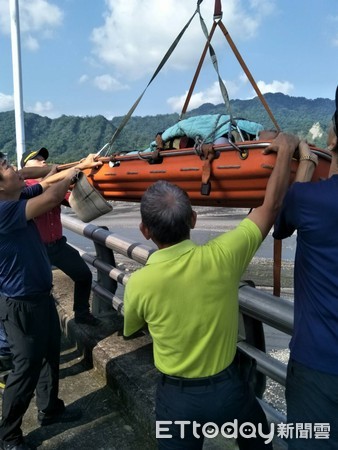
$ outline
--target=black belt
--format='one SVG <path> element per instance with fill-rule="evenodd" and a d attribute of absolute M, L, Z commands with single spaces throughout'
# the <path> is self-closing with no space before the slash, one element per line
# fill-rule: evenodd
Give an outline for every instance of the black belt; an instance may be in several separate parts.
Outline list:
<path fill-rule="evenodd" d="M 189 378 L 170 376 L 162 373 L 162 384 L 169 384 L 178 386 L 182 387 L 205 386 L 212 384 L 221 382 L 232 377 L 233 372 L 234 364 L 233 362 L 232 364 L 222 371 L 214 375 L 206 377 L 196 378 Z"/>
<path fill-rule="evenodd" d="M 14 297 L 9 297 L 1 296 L 1 298 L 8 299 L 23 301 L 32 301 L 36 300 L 39 301 L 39 300 L 44 298 L 47 296 L 51 296 L 52 294 L 52 287 L 51 290 L 35 294 L 22 296 Z"/>

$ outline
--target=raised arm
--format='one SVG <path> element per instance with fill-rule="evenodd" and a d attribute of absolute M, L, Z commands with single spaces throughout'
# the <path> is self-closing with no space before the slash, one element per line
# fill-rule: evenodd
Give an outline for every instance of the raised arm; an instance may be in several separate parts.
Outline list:
<path fill-rule="evenodd" d="M 292 157 L 299 143 L 299 138 L 293 135 L 282 133 L 281 132 L 265 151 L 266 154 L 273 151 L 277 152 L 276 162 L 267 184 L 264 200 L 262 205 L 253 210 L 248 217 L 258 226 L 261 231 L 263 238 L 265 238 L 272 226 L 282 204 L 283 199 L 289 184 Z"/>
<path fill-rule="evenodd" d="M 44 213 L 51 210 L 62 202 L 69 188 L 70 184 L 72 184 L 74 178 L 80 170 L 74 168 L 67 170 L 62 180 L 52 183 L 42 194 L 27 200 L 26 207 L 26 216 L 27 220 L 29 220 L 39 216 Z"/>
<path fill-rule="evenodd" d="M 75 166 L 71 168 L 63 170 L 57 173 L 53 173 L 42 180 L 40 183 L 44 191 L 48 188 L 53 184 L 67 177 L 69 173 L 73 173 L 73 169 L 82 170 L 101 166 L 103 164 L 102 161 L 95 161 L 95 154 L 89 154 L 85 159 L 81 161 Z M 51 168 L 49 165 L 49 171 Z"/>
<path fill-rule="evenodd" d="M 18 171 L 24 179 L 33 179 L 42 178 L 46 176 L 50 171 L 51 170 L 51 166 L 45 165 L 46 166 L 38 167 L 25 167 L 19 170 Z"/>
<path fill-rule="evenodd" d="M 300 141 L 298 148 L 299 150 L 299 163 L 296 174 L 294 182 L 304 182 L 311 181 L 313 174 L 318 163 L 318 156 L 311 151 L 308 145 L 305 141 Z"/>

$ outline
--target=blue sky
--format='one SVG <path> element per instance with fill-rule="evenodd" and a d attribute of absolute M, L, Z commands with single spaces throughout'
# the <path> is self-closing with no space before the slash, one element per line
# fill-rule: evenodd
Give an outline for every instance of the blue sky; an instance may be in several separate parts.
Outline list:
<path fill-rule="evenodd" d="M 53 118 L 63 115 L 92 116 L 100 114 L 108 118 L 124 115 L 143 91 L 157 66 L 175 38 L 196 9 L 197 0 L 19 0 L 23 98 L 24 110 Z M 313 98 L 323 97 L 333 99 L 338 79 L 338 0 L 222 0 L 223 22 L 262 92 L 282 92 L 291 96 Z M 200 27 L 199 19 L 196 15 L 171 58 L 148 89 L 134 114 L 142 116 L 174 112 L 180 112 L 202 51 L 205 39 Z M 220 73 L 227 87 L 231 99 L 247 99 L 256 96 L 218 26 L 213 41 L 219 63 Z M 0 0 L 0 112 L 14 109 L 9 4 L 9 0 Z M 190 110 L 206 102 L 217 104 L 222 102 L 216 75 L 208 57 L 203 67 L 190 104 Z M 212 23 L 214 0 L 202 0 L 201 12 L 209 29 Z"/>

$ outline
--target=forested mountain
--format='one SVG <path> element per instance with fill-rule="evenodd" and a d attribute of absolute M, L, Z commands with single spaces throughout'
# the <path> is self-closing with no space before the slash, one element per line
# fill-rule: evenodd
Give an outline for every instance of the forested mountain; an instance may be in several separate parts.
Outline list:
<path fill-rule="evenodd" d="M 60 163 L 75 161 L 85 156 L 89 153 L 95 153 L 103 147 L 111 138 L 123 117 L 114 117 L 111 121 L 102 116 L 87 117 L 63 116 L 56 119 L 52 119 L 31 113 L 24 113 L 26 149 L 31 150 L 46 146 L 50 151 L 50 161 Z M 320 147 L 326 147 L 326 138 L 328 125 L 335 108 L 333 100 L 320 98 L 313 100 L 276 93 L 277 94 L 266 94 L 265 98 L 282 131 L 294 133 Z M 179 118 L 178 114 L 166 114 L 145 117 L 133 116 L 129 121 L 114 144 L 114 150 L 141 150 L 147 148 L 157 132 L 162 131 L 177 122 Z M 273 129 L 274 127 L 267 113 L 258 98 L 248 100 L 231 100 L 231 105 L 233 116 L 239 118 L 243 118 L 261 123 L 266 129 Z M 16 159 L 15 124 L 14 111 L 0 113 L 0 150 L 8 154 L 8 159 L 14 163 Z M 228 114 L 224 104 L 215 105 L 211 104 L 205 104 L 200 107 L 187 113 L 185 117 L 206 114 Z"/>

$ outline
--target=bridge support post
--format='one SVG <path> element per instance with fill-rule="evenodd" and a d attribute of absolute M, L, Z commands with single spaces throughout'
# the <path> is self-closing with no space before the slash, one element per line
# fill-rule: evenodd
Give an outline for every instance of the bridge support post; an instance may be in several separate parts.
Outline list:
<path fill-rule="evenodd" d="M 115 257 L 113 250 L 106 247 L 104 243 L 94 242 L 96 253 L 97 258 L 102 261 L 115 267 L 116 267 Z M 118 285 L 117 281 L 112 279 L 107 272 L 97 269 L 97 284 L 111 293 L 113 297 L 117 289 Z M 93 296 L 92 311 L 94 315 L 99 315 L 105 312 L 109 312 L 113 311 L 112 302 L 108 302 L 95 291 L 94 290 Z M 105 229 L 109 229 L 106 227 L 99 227 Z"/>

